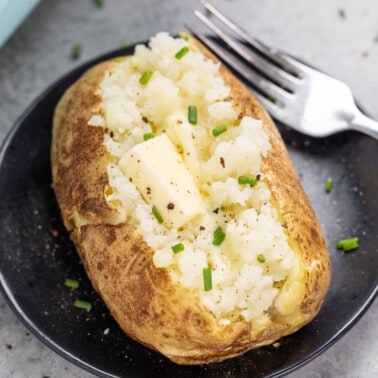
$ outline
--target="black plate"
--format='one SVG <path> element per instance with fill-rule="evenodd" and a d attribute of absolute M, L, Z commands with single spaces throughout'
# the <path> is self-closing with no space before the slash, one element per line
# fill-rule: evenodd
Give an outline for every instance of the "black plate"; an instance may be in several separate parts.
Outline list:
<path fill-rule="evenodd" d="M 62 225 L 51 185 L 49 153 L 53 110 L 62 93 L 90 66 L 105 59 L 133 52 L 133 47 L 114 52 L 83 65 L 58 81 L 30 106 L 14 127 L 3 145 L 0 156 L 0 247 L 0 285 L 5 299 L 19 318 L 37 337 L 63 357 L 89 371 L 100 376 L 169 376 L 246 377 L 279 376 L 294 370 L 318 355 L 345 333 L 363 314 L 376 296 L 378 280 L 376 217 L 378 203 L 376 199 L 378 185 L 376 167 L 378 161 L 377 142 L 371 138 L 353 132 L 340 134 L 331 138 L 318 140 L 305 137 L 284 127 L 279 126 L 293 159 L 302 182 L 314 206 L 322 225 L 332 258 L 333 274 L 331 288 L 323 308 L 314 321 L 293 335 L 282 339 L 280 348 L 264 347 L 234 359 L 203 366 L 178 366 L 156 353 L 129 339 L 119 328 L 91 286 L 72 244 Z M 338 239 L 358 235 L 361 244 L 357 251 L 344 254 L 334 248 Z M 90 312 L 73 308 L 73 302 L 77 297 L 94 303 Z M 66 278 L 75 278 L 81 281 L 81 287 L 73 292 L 63 285 Z M 334 179 L 334 187 L 331 193 L 325 194 L 324 183 L 329 175 Z"/>

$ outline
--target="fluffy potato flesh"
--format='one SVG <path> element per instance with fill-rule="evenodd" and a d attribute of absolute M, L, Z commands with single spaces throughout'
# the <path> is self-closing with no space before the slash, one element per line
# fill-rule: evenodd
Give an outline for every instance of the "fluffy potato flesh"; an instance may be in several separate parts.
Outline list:
<path fill-rule="evenodd" d="M 211 362 L 239 355 L 250 349 L 271 343 L 281 337 L 294 332 L 314 318 L 322 305 L 330 281 L 330 263 L 321 230 L 312 208 L 298 180 L 284 145 L 272 121 L 248 90 L 238 81 L 202 46 L 193 39 L 172 38 L 167 33 L 161 33 L 151 39 L 149 46 L 137 46 L 133 56 L 105 62 L 91 69 L 66 92 L 56 108 L 51 152 L 53 183 L 64 221 L 79 252 L 91 281 L 120 325 L 129 336 L 162 353 L 176 363 L 195 364 Z M 178 60 L 175 54 L 185 48 L 189 51 Z M 189 108 L 197 110 L 196 120 L 188 114 Z M 211 286 L 203 275 L 210 270 Z"/>

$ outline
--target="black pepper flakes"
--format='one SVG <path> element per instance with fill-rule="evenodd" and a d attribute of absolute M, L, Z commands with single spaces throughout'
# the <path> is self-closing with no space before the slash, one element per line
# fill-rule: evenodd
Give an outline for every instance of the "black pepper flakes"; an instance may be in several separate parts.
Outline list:
<path fill-rule="evenodd" d="M 220 157 L 220 163 L 223 168 L 225 168 L 225 161 L 223 157 Z"/>
<path fill-rule="evenodd" d="M 148 119 L 145 115 L 144 117 L 143 115 L 142 120 L 144 123 L 148 123 Z"/>
<path fill-rule="evenodd" d="M 173 203 L 168 203 L 167 208 L 169 210 L 173 210 L 175 206 Z"/>

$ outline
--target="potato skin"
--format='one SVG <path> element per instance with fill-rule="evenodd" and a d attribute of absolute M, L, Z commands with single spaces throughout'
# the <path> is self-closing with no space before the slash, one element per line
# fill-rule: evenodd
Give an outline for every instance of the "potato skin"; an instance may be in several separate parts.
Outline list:
<path fill-rule="evenodd" d="M 93 114 L 100 112 L 101 98 L 95 94 L 97 87 L 106 71 L 111 71 L 120 59 L 115 59 L 100 64 L 87 71 L 64 95 L 57 106 L 54 117 L 51 156 L 53 185 L 61 211 L 63 220 L 79 253 L 91 282 L 121 327 L 130 337 L 163 354 L 177 364 L 197 364 L 213 362 L 240 355 L 253 348 L 272 343 L 281 337 L 292 333 L 313 319 L 322 305 L 330 283 L 330 262 L 322 233 L 318 221 L 298 179 L 283 141 L 271 118 L 243 84 L 221 65 L 220 74 L 231 89 L 231 98 L 241 117 L 246 116 L 262 119 L 272 147 L 263 161 L 262 169 L 280 211 L 292 248 L 301 255 L 307 273 L 304 298 L 293 325 L 286 318 L 278 319 L 256 337 L 251 337 L 252 327 L 250 322 L 242 321 L 227 325 L 219 325 L 215 317 L 190 290 L 173 284 L 165 269 L 156 269 L 152 261 L 153 251 L 128 223 L 115 225 L 115 215 L 105 200 L 104 189 L 108 183 L 107 172 L 108 159 L 103 144 L 103 128 L 88 126 L 87 122 Z M 212 59 L 216 58 L 195 40 L 191 38 L 191 47 Z"/>

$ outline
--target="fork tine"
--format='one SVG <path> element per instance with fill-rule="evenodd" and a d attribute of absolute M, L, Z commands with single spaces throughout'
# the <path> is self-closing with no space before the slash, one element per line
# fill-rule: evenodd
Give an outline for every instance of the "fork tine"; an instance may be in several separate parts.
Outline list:
<path fill-rule="evenodd" d="M 244 60 L 262 72 L 283 87 L 292 92 L 296 89 L 299 79 L 289 74 L 278 66 L 263 58 L 251 50 L 247 50 L 244 48 L 234 39 L 229 36 L 221 30 L 212 22 L 196 9 L 193 13 L 222 40 L 236 53 L 240 55 Z"/>
<path fill-rule="evenodd" d="M 287 59 L 285 55 L 283 55 L 254 38 L 247 33 L 233 22 L 206 0 L 202 0 L 201 2 L 206 9 L 223 23 L 226 25 L 238 35 L 252 46 L 263 55 L 297 76 L 300 76 L 300 68 L 296 65 L 292 64 L 292 61 Z"/>
<path fill-rule="evenodd" d="M 185 24 L 185 27 L 199 40 L 210 49 L 223 61 L 233 69 L 248 82 L 260 91 L 265 96 L 276 101 L 275 106 L 283 105 L 292 99 L 293 95 L 278 86 L 269 80 L 242 65 L 242 64 L 234 59 L 217 45 L 214 41 L 206 37 L 192 26 Z M 266 98 L 267 101 L 270 101 Z"/>

